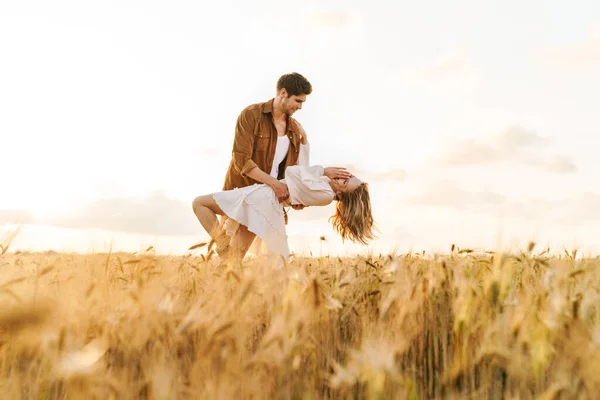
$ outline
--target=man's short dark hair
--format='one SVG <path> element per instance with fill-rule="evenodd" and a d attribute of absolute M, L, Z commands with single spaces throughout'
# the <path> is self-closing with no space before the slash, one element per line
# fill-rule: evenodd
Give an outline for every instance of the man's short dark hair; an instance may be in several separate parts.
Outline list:
<path fill-rule="evenodd" d="M 300 74 L 295 72 L 293 73 L 285 74 L 280 77 L 277 82 L 277 89 L 278 93 L 281 89 L 285 88 L 288 94 L 288 97 L 302 94 L 306 95 L 310 95 L 312 91 L 312 86 L 306 78 Z"/>

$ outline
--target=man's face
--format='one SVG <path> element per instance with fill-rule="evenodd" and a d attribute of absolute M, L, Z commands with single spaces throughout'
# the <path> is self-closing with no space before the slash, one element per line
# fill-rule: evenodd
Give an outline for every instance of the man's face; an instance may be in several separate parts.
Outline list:
<path fill-rule="evenodd" d="M 282 88 L 282 99 L 281 104 L 283 112 L 284 112 L 289 116 L 293 115 L 297 111 L 301 109 L 303 104 L 306 100 L 306 95 L 304 94 L 287 97 L 287 92 Z"/>

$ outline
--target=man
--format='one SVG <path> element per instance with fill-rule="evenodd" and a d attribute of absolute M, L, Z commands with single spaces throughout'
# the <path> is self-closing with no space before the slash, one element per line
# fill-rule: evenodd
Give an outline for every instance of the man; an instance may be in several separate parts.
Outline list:
<path fill-rule="evenodd" d="M 241 111 L 237 120 L 231 159 L 222 190 L 229 190 L 264 182 L 273 189 L 280 203 L 289 197 L 288 187 L 278 180 L 283 179 L 286 167 L 297 164 L 300 144 L 307 144 L 307 137 L 303 127 L 291 116 L 297 111 L 302 109 L 308 95 L 312 94 L 312 85 L 305 77 L 297 73 L 289 73 L 278 78 L 276 97 L 265 102 L 249 105 Z M 223 217 L 215 240 L 217 252 L 221 258 L 229 255 L 232 246 L 236 259 L 243 258 L 256 236 L 241 225 L 230 242 L 223 229 L 227 217 Z M 347 178 L 351 175 L 340 167 L 336 177 Z M 298 204 L 294 209 L 301 209 L 304 207 Z"/>

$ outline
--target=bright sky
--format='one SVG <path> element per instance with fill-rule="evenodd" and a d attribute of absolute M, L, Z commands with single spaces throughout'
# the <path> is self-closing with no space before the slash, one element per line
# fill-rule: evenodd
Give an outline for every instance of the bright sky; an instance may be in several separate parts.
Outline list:
<path fill-rule="evenodd" d="M 0 212 L 9 218 L 15 211 L 28 210 L 38 222 L 70 229 L 27 228 L 19 246 L 84 250 L 116 238 L 129 248 L 164 242 L 167 249 L 183 249 L 205 236 L 191 212 L 190 201 L 197 195 L 220 190 L 229 160 L 236 116 L 244 106 L 272 98 L 277 77 L 295 70 L 310 79 L 314 89 L 303 110 L 295 115 L 309 134 L 313 164 L 348 166 L 371 183 L 373 202 L 382 237 L 373 248 L 448 248 L 452 242 L 477 247 L 536 239 L 568 246 L 576 244 L 591 246 L 600 230 L 600 189 L 596 183 L 600 168 L 598 157 L 600 71 L 600 3 L 594 0 L 565 2 L 553 1 L 307 1 L 300 3 L 277 1 L 119 1 L 89 2 L 57 0 L 0 2 L 0 169 L 2 176 Z M 326 222 L 333 208 L 294 213 L 288 226 L 293 248 L 318 250 L 318 236 L 327 235 L 326 252 L 352 251 L 361 247 L 341 246 Z M 104 229 L 83 232 L 82 228 Z"/>

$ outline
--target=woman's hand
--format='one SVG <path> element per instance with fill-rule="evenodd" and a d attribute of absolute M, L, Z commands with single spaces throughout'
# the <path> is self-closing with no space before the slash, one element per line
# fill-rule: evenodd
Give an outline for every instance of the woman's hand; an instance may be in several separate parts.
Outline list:
<path fill-rule="evenodd" d="M 300 139 L 301 144 L 306 145 L 307 143 L 307 136 L 305 131 L 302 126 L 298 123 L 297 125 L 298 125 L 299 130 L 298 132 L 300 136 L 301 140 Z"/>
<path fill-rule="evenodd" d="M 351 173 L 346 170 L 346 168 L 336 167 L 328 167 L 324 168 L 324 175 L 328 177 L 330 179 L 339 179 L 337 178 L 345 179 L 349 179 L 352 175 Z"/>
<path fill-rule="evenodd" d="M 305 205 L 301 204 L 292 204 L 291 207 L 295 210 L 301 210 L 306 207 Z"/>

